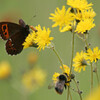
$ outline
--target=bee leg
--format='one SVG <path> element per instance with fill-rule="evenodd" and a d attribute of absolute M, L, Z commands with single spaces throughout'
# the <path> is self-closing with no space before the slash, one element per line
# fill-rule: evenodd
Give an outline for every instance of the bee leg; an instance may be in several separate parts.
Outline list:
<path fill-rule="evenodd" d="M 67 88 L 66 84 L 65 86 L 64 84 L 65 90 Z"/>

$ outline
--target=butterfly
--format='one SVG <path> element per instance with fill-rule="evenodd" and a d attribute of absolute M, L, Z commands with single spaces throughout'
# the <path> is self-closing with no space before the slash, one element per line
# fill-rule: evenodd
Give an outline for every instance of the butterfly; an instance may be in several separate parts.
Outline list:
<path fill-rule="evenodd" d="M 20 53 L 23 49 L 23 45 L 21 44 L 23 44 L 25 40 L 28 35 L 29 33 L 30 35 L 30 29 L 29 31 L 30 28 L 36 32 L 37 30 L 32 27 L 33 26 L 26 25 L 24 21 L 21 19 L 19 20 L 19 24 L 14 23 L 10 22 L 0 22 L 0 34 L 3 40 L 7 40 L 6 45 L 5 43 L 7 53 L 11 55 L 16 55 Z M 34 46 L 37 47 L 36 43 Z"/>

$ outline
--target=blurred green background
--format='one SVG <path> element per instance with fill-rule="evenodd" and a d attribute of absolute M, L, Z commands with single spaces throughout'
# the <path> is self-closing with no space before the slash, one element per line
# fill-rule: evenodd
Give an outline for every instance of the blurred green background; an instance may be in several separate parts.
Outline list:
<path fill-rule="evenodd" d="M 58 31 L 58 28 L 53 28 L 51 27 L 53 23 L 51 20 L 49 20 L 50 13 L 53 13 L 56 8 L 57 7 L 62 8 L 63 5 L 66 5 L 66 0 L 0 0 L 0 21 L 6 20 L 10 20 L 17 23 L 20 18 L 22 18 L 26 23 L 27 24 L 35 26 L 39 24 L 43 27 L 43 26 L 48 27 L 51 29 L 51 36 L 55 37 L 54 38 L 53 42 L 59 54 L 63 61 L 63 63 L 69 66 L 70 66 L 71 52 L 71 35 L 73 35 L 69 32 L 61 33 Z M 39 60 L 38 62 L 41 66 L 41 68 L 47 71 L 47 78 L 46 82 L 44 86 L 33 93 L 29 96 L 28 100 L 42 100 L 66 100 L 66 94 L 67 92 L 66 89 L 62 95 L 58 95 L 55 91 L 54 89 L 48 90 L 48 86 L 52 81 L 52 76 L 54 72 L 61 72 L 61 70 L 59 68 L 60 64 L 57 57 L 56 56 L 53 51 L 49 49 L 45 49 L 44 51 L 39 52 Z M 16 56 L 11 56 L 6 53 L 5 48 L 5 41 L 1 40 L 0 41 L 0 61 L 6 60 L 10 62 L 11 66 L 12 74 L 12 78 L 18 81 L 20 79 L 21 75 L 22 74 L 20 74 L 22 70 L 27 69 L 28 65 L 27 58 L 28 53 L 34 51 L 38 51 L 37 49 L 33 48 L 28 48 L 23 50 L 22 53 Z M 96 13 L 97 14 L 95 18 L 96 27 L 90 31 L 89 43 L 90 42 L 93 48 L 97 46 L 100 47 L 100 12 L 99 8 L 100 4 L 100 0 L 88 0 L 88 2 L 92 2 L 94 4 L 93 6 L 94 10 Z M 0 80 L 0 100 L 24 100 L 22 95 L 16 90 L 15 90 L 7 80 Z M 81 73 L 75 73 L 76 77 L 76 79 L 80 81 L 80 88 L 83 92 L 82 96 L 84 97 L 89 93 L 90 87 L 90 69 L 91 68 L 87 67 L 85 72 L 82 71 Z M 85 45 L 79 38 L 75 37 L 75 52 L 79 51 L 79 52 L 83 49 Z M 73 100 L 79 100 L 79 98 L 78 94 L 72 91 L 71 90 Z M 97 81 L 95 75 L 94 76 L 95 80 L 94 87 L 98 86 L 97 85 Z M 99 69 L 100 62 L 98 63 L 98 67 Z M 66 8 L 68 7 L 67 5 Z"/>

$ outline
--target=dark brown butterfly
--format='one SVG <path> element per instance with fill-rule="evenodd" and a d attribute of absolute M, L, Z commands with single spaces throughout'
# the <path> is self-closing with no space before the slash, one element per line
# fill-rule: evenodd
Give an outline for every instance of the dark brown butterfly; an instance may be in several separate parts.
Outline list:
<path fill-rule="evenodd" d="M 20 53 L 23 49 L 23 45 L 22 45 L 25 40 L 25 39 L 28 35 L 30 33 L 29 28 L 30 26 L 25 24 L 23 20 L 21 18 L 19 21 L 19 24 L 14 23 L 10 22 L 0 22 L 0 34 L 3 40 L 7 40 L 6 45 L 6 50 L 8 54 L 12 55 L 16 55 Z M 36 44 L 35 46 L 37 46 Z"/>

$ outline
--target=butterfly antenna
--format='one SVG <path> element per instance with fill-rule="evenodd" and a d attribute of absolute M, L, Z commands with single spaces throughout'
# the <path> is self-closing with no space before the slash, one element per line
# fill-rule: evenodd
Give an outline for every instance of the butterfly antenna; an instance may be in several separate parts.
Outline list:
<path fill-rule="evenodd" d="M 33 31 L 37 32 L 37 29 L 33 26 L 29 26 Z M 36 16 L 36 15 L 35 13 L 29 21 L 30 22 L 32 22 L 33 18 L 37 17 Z M 35 12 L 36 14 L 36 9 Z"/>
<path fill-rule="evenodd" d="M 32 16 L 30 20 L 29 19 L 29 23 L 31 23 L 34 17 L 35 19 L 36 17 L 36 12 L 37 12 L 35 7 L 34 13 L 35 12 Z"/>
<path fill-rule="evenodd" d="M 36 28 L 33 26 L 29 26 L 33 31 L 37 32 Z M 32 23 L 32 19 L 37 16 L 35 14 L 30 20 Z"/>
<path fill-rule="evenodd" d="M 33 18 L 37 17 L 35 16 L 37 15 L 33 15 L 31 19 L 30 18 L 29 22 L 32 22 Z"/>

